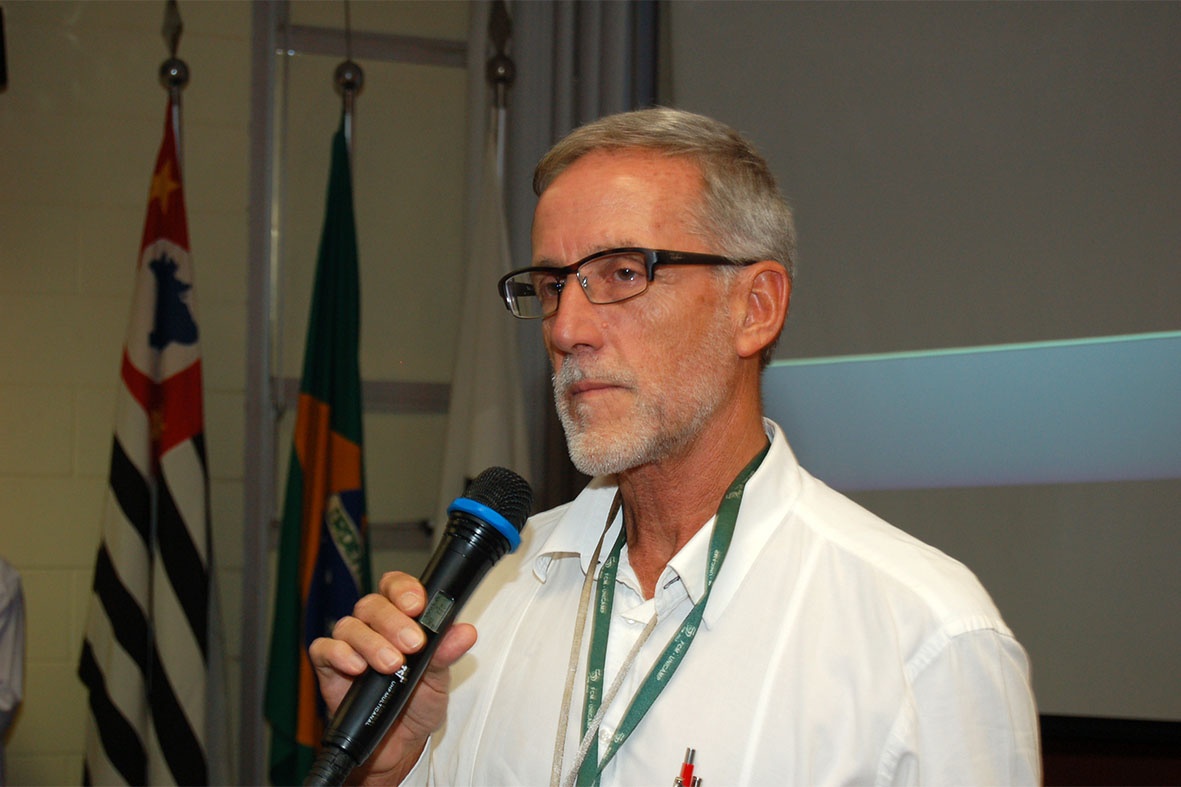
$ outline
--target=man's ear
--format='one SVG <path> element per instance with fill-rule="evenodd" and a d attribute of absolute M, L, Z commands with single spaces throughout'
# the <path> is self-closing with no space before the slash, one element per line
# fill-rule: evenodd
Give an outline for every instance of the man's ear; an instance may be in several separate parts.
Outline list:
<path fill-rule="evenodd" d="M 747 266 L 736 290 L 736 312 L 741 318 L 736 337 L 736 348 L 739 355 L 744 358 L 760 355 L 764 348 L 774 343 L 781 333 L 788 310 L 791 290 L 791 285 L 786 269 L 780 263 L 773 261 L 760 261 Z"/>

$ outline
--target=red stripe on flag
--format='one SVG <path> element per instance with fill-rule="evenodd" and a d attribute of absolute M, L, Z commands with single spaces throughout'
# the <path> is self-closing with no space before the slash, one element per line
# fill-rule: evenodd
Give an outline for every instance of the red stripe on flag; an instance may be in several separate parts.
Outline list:
<path fill-rule="evenodd" d="M 177 445 L 201 433 L 203 429 L 202 373 L 200 359 L 158 384 L 133 364 L 125 350 L 123 355 L 121 375 L 128 392 L 149 415 L 153 440 L 154 456 L 159 457 Z"/>
<path fill-rule="evenodd" d="M 187 214 L 175 136 L 170 120 L 165 126 L 165 139 L 159 151 L 153 173 L 143 234 L 141 242 L 141 251 L 149 245 L 163 238 L 167 238 L 187 250 L 189 246 L 187 226 Z M 172 114 L 169 107 L 169 119 Z"/>
<path fill-rule="evenodd" d="M 122 359 L 121 375 L 127 390 L 146 412 L 150 412 L 155 382 L 134 365 L 129 356 L 125 346 Z"/>
<path fill-rule="evenodd" d="M 201 364 L 199 360 L 180 372 L 162 381 L 158 386 L 160 404 L 156 411 L 160 416 L 158 425 L 154 418 L 153 431 L 157 438 L 158 454 L 162 456 L 175 446 L 203 432 L 203 413 Z"/>

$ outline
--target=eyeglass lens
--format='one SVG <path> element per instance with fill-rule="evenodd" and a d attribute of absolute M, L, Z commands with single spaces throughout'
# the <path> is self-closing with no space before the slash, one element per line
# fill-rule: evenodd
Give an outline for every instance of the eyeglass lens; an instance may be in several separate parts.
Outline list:
<path fill-rule="evenodd" d="M 616 302 L 636 296 L 646 290 L 648 282 L 644 256 L 640 253 L 626 252 L 594 258 L 582 264 L 575 273 L 587 297 L 592 303 L 603 304 Z M 511 290 L 518 313 L 525 316 L 548 315 L 556 311 L 560 295 L 567 283 L 567 275 L 554 272 L 532 271 L 513 277 Z"/>

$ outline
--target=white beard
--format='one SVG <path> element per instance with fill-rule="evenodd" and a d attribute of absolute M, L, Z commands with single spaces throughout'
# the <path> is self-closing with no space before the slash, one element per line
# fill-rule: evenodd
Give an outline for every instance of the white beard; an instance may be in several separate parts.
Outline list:
<path fill-rule="evenodd" d="M 681 356 L 672 375 L 659 390 L 639 390 L 635 373 L 594 368 L 594 362 L 572 354 L 565 357 L 553 380 L 556 408 L 566 436 L 571 460 L 580 472 L 592 476 L 612 474 L 665 459 L 692 442 L 723 403 L 728 377 L 718 366 L 732 362 L 734 353 L 729 332 L 729 317 L 723 309 L 697 340 L 689 343 L 688 352 Z M 635 396 L 635 408 L 625 422 L 594 426 L 596 414 L 592 405 L 572 404 L 566 393 L 570 386 L 587 377 L 595 380 L 625 387 Z"/>

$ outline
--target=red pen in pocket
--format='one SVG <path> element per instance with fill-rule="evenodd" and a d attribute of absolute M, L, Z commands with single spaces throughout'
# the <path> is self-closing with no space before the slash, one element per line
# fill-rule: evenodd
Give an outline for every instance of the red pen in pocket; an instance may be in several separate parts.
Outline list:
<path fill-rule="evenodd" d="M 693 787 L 701 781 L 693 776 L 694 771 L 695 749 L 691 748 L 687 748 L 684 760 L 679 774 L 674 780 L 674 787 Z"/>

